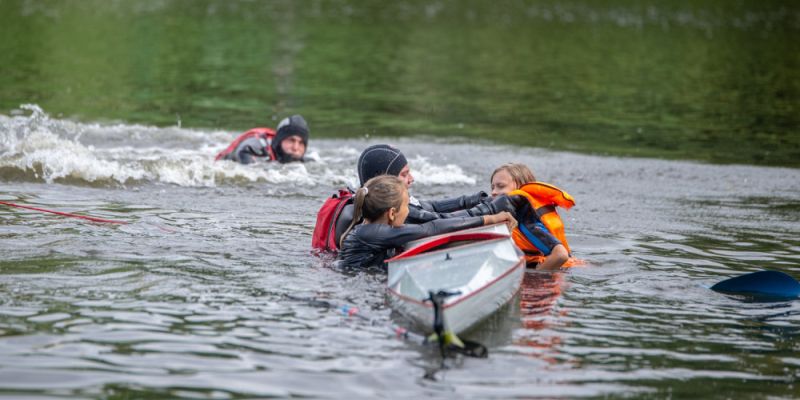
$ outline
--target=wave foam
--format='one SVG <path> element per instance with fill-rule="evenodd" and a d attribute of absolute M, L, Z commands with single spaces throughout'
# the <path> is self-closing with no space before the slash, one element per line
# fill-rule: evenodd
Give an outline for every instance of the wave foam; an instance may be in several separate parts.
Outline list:
<path fill-rule="evenodd" d="M 457 165 L 453 164 L 449 164 L 442 166 L 431 163 L 426 157 L 419 155 L 409 161 L 416 184 L 427 185 L 448 185 L 453 184 L 476 185 L 476 178 L 468 175 Z"/>
<path fill-rule="evenodd" d="M 361 149 L 333 140 L 319 140 L 314 143 L 321 147 L 309 149 L 307 157 L 311 162 L 300 164 L 259 163 L 243 165 L 227 161 L 215 162 L 212 158 L 235 137 L 235 132 L 207 131 L 170 127 L 163 128 L 139 125 L 82 123 L 66 120 L 51 119 L 38 105 L 22 105 L 11 117 L 0 115 L 0 180 L 42 181 L 48 183 L 59 183 L 119 186 L 158 183 L 201 187 L 258 183 L 287 184 L 302 186 L 331 185 L 357 187 L 356 163 Z M 468 176 L 456 165 L 436 165 L 423 156 L 417 156 L 409 161 L 417 183 L 425 186 L 475 183 L 475 178 Z"/>

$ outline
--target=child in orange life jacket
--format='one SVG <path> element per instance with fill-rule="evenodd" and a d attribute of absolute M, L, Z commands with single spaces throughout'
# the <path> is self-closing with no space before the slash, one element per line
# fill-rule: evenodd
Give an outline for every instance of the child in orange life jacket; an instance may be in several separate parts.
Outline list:
<path fill-rule="evenodd" d="M 396 248 L 402 247 L 411 241 L 430 236 L 475 227 L 503 222 L 507 222 L 512 230 L 517 224 L 510 212 L 503 212 L 493 215 L 439 219 L 420 224 L 405 224 L 409 211 L 409 195 L 404 181 L 396 176 L 382 175 L 368 180 L 364 186 L 356 191 L 353 220 L 342 236 L 339 246 L 339 258 L 343 267 L 365 267 L 375 265 L 383 265 L 385 260 L 391 257 Z"/>
<path fill-rule="evenodd" d="M 559 193 L 571 201 L 569 195 L 550 185 L 537 183 L 532 171 L 525 164 L 511 163 L 498 167 L 491 175 L 491 196 L 496 197 L 505 194 L 520 200 L 525 199 L 530 201 L 522 201 L 515 214 L 520 226 L 513 233 L 514 239 L 517 244 L 526 254 L 530 263 L 542 258 L 538 253 L 544 254 L 544 259 L 538 262 L 537 269 L 546 270 L 558 270 L 569 258 L 569 248 L 563 233 L 563 225 L 555 212 L 554 204 L 550 202 L 539 204 L 526 190 L 538 190 L 539 186 L 549 193 Z M 557 222 L 553 222 L 549 228 L 541 220 L 551 212 L 555 214 L 546 218 L 557 218 Z M 551 229 L 559 231 L 551 233 Z"/>

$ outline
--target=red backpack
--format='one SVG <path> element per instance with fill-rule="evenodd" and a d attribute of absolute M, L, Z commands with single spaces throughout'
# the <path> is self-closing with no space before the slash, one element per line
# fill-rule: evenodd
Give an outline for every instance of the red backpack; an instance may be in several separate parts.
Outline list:
<path fill-rule="evenodd" d="M 338 244 L 335 239 L 336 223 L 344 207 L 349 203 L 353 196 L 353 192 L 348 189 L 340 189 L 338 192 L 326 200 L 318 212 L 315 226 L 312 237 L 312 249 L 320 251 L 330 251 L 334 252 L 338 251 Z"/>
<path fill-rule="evenodd" d="M 269 155 L 270 161 L 275 161 L 276 157 L 270 145 L 269 144 L 276 134 L 276 132 L 269 128 L 253 128 L 238 136 L 226 149 L 225 149 L 218 153 L 215 158 L 216 162 L 236 150 L 241 142 L 252 137 L 259 137 L 263 138 L 267 141 L 266 152 Z"/>

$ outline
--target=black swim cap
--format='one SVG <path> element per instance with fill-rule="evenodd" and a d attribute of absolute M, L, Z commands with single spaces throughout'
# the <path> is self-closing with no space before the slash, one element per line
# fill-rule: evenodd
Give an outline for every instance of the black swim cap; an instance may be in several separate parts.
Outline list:
<path fill-rule="evenodd" d="M 407 161 L 404 155 L 397 149 L 389 145 L 383 144 L 377 144 L 369 147 L 362 152 L 359 158 L 357 168 L 361 186 L 367 181 L 373 177 L 386 174 L 396 176 L 398 176 L 402 169 L 407 165 Z"/>
<path fill-rule="evenodd" d="M 300 159 L 296 159 L 284 153 L 280 145 L 283 140 L 294 135 L 300 136 L 304 144 L 308 147 L 309 133 L 309 129 L 307 123 L 301 115 L 292 115 L 291 117 L 285 118 L 279 123 L 276 129 L 276 134 L 271 143 L 272 149 L 278 160 L 283 163 L 294 161 L 302 161 L 302 156 Z"/>

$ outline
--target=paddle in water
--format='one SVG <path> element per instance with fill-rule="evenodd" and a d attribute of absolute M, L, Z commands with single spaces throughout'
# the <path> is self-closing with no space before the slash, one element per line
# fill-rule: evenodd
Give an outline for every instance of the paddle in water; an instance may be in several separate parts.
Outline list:
<path fill-rule="evenodd" d="M 780 299 L 788 299 L 800 297 L 800 283 L 790 275 L 779 271 L 767 270 L 763 270 L 742 275 L 722 281 L 712 286 L 711 289 L 715 291 L 727 294 L 745 295 L 759 298 Z"/>

